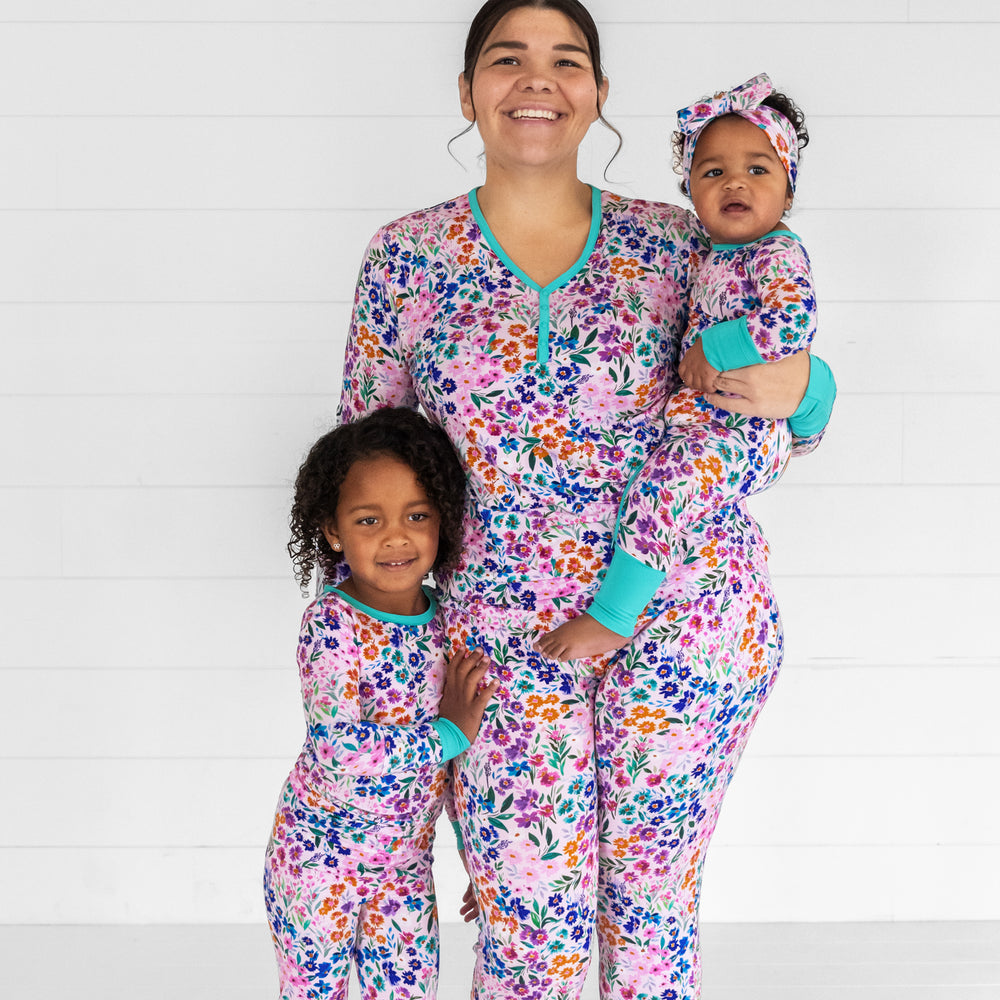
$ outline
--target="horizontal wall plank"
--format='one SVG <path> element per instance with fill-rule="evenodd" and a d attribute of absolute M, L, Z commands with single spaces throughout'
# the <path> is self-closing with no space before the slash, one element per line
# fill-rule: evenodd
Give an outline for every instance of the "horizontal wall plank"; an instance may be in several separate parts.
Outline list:
<path fill-rule="evenodd" d="M 0 371 L 0 393 L 15 395 L 161 395 L 328 394 L 334 401 L 339 395 L 343 353 L 350 319 L 350 302 L 333 304 L 260 303 L 252 304 L 120 304 L 0 305 L 0 345 L 6 362 Z"/>
<path fill-rule="evenodd" d="M 292 619 L 274 640 L 286 640 L 284 661 L 273 669 L 110 669 L 86 668 L 7 670 L 2 674 L 5 695 L 0 704 L 0 759 L 18 759 L 32 746 L 34 756 L 50 758 L 270 758 L 291 764 L 305 736 L 294 657 L 296 620 Z M 1000 727 L 995 726 L 993 706 L 1000 700 L 1000 661 L 972 665 L 944 662 L 934 666 L 820 666 L 788 661 L 756 727 L 745 758 L 988 757 L 1000 757 Z M 86 725 L 81 723 L 80 706 L 87 705 Z M 959 697 L 945 698 L 944 691 L 960 692 Z"/>
<path fill-rule="evenodd" d="M 0 775 L 8 800 L 20 806 L 0 816 L 0 847 L 251 847 L 266 840 L 280 792 L 294 757 L 284 759 L 36 760 L 27 768 L 23 761 L 0 761 Z M 1000 783 L 1000 756 L 991 758 L 758 758 L 747 760 L 734 781 L 717 834 L 719 845 L 790 846 L 1000 846 L 1000 808 L 980 791 Z M 24 814 L 38 812 L 55 794 L 59 804 L 59 822 L 25 829 Z"/>
<path fill-rule="evenodd" d="M 80 397 L 0 399 L 0 419 L 7 426 L 19 425 L 25 430 L 11 441 L 0 474 L 0 485 L 159 486 L 173 485 L 282 486 L 293 481 L 298 467 L 314 440 L 335 424 L 336 395 L 313 397 L 292 395 L 261 397 L 154 396 Z"/>
<path fill-rule="evenodd" d="M 345 5 L 342 0 L 147 0 L 138 8 L 132 0 L 90 0 L 81 11 L 78 0 L 5 0 L 1 21 L 62 21 L 81 22 L 110 20 L 183 22 L 244 21 L 314 22 L 413 22 L 413 0 L 382 0 L 368 5 Z M 710 8 L 664 7 L 660 0 L 593 0 L 587 5 L 598 22 L 633 21 L 673 23 L 735 21 L 904 21 L 908 19 L 907 0 L 844 0 L 833 8 L 804 5 L 794 0 L 760 0 L 754 5 L 752 18 L 748 18 L 746 5 L 740 0 L 717 0 Z M 420 11 L 419 23 L 448 21 L 467 22 L 474 10 L 466 0 L 437 0 Z M 975 0 L 963 0 L 952 5 L 937 3 L 938 8 L 968 11 Z M 925 0 L 924 6 L 934 8 L 933 0 Z"/>
<path fill-rule="evenodd" d="M 705 921 L 811 921 L 816 913 L 831 921 L 972 920 L 1000 919 L 1000 849 L 993 847 L 924 848 L 920 847 L 771 847 L 719 846 L 707 854 L 701 915 Z"/>
<path fill-rule="evenodd" d="M 1000 563 L 1000 529 L 988 516 L 972 531 L 940 530 L 942 510 L 996 510 L 1000 505 L 1000 489 L 996 486 L 897 486 L 793 487 L 780 481 L 777 486 L 750 500 L 750 506 L 770 542 L 772 571 L 780 574 L 850 576 L 863 566 L 869 575 L 892 576 L 933 573 L 943 576 L 974 575 L 990 572 Z"/>
<path fill-rule="evenodd" d="M 0 39 L 0 115 L 92 114 L 237 115 L 338 114 L 345 108 L 363 109 L 370 115 L 454 114 L 455 85 L 467 25 L 456 22 L 429 24 L 422 21 L 381 25 L 332 23 L 9 23 Z M 876 23 L 772 23 L 690 24 L 680 45 L 673 22 L 607 24 L 603 36 L 605 66 L 614 83 L 607 110 L 660 114 L 666 94 L 673 108 L 762 71 L 760 52 L 767 52 L 768 71 L 815 114 L 852 114 L 878 93 L 880 114 L 947 115 L 952 109 L 952 93 L 964 94 L 963 114 L 991 114 L 992 54 L 999 40 L 996 25 L 986 23 L 973 33 L 965 25 Z M 894 58 L 862 61 L 847 77 L 841 71 L 844 51 L 888 51 Z M 962 53 L 949 63 L 949 88 L 922 70 L 946 52 Z M 393 73 L 370 72 L 373 58 L 395 68 Z M 399 87 L 399 80 L 419 80 L 419 86 Z M 804 65 L 801 52 L 811 53 Z"/>
<path fill-rule="evenodd" d="M 5 608 L 0 620 L 0 646 L 4 651 L 4 668 L 103 668 L 135 670 L 145 668 L 190 669 L 204 667 L 235 670 L 282 667 L 294 649 L 304 601 L 290 573 L 286 580 L 158 580 L 0 581 L 0 605 Z"/>
<path fill-rule="evenodd" d="M 837 577 L 809 577 L 774 574 L 774 584 L 785 627 L 786 654 L 791 662 L 824 662 L 925 665 L 946 662 L 997 662 L 997 645 L 991 626 L 1000 597 L 1000 579 L 996 576 L 939 578 L 932 570 L 922 576 L 877 578 L 860 575 Z"/>
<path fill-rule="evenodd" d="M 401 210 L 432 204 L 482 183 L 478 132 L 457 140 L 449 157 L 447 142 L 465 127 L 456 101 L 451 114 L 387 120 L 352 116 L 292 117 L 0 118 L 0 143 L 7 152 L 0 165 L 0 209 L 373 209 L 406 198 Z M 793 229 L 801 210 L 858 209 L 983 209 L 1000 207 L 1000 197 L 983 157 L 963 167 L 963 184 L 956 185 L 951 173 L 934 167 L 952 154 L 948 138 L 955 129 L 973 131 L 984 148 L 1000 144 L 1000 118 L 818 116 L 806 115 L 812 139 L 802 159 L 791 223 Z M 603 180 L 604 167 L 617 142 L 599 127 L 581 151 L 581 165 L 594 182 L 625 194 L 686 205 L 671 167 L 668 140 L 675 123 L 673 107 L 664 106 L 654 118 L 630 115 L 625 107 L 613 120 L 624 136 L 624 146 Z M 854 147 L 865 148 L 865 184 L 859 189 L 856 172 L 844 169 L 843 150 Z M 399 161 L 405 154 L 408 167 L 404 188 L 400 189 Z"/>
<path fill-rule="evenodd" d="M 0 304 L 0 344 L 6 360 L 0 371 L 0 392 L 19 395 L 187 394 L 323 394 L 338 397 L 344 347 L 350 319 L 350 287 L 342 301 L 327 303 L 138 303 Z M 898 393 L 992 393 L 996 388 L 991 372 L 1000 362 L 1000 338 L 983 338 L 997 308 L 991 303 L 847 303 L 822 301 L 816 351 L 833 366 L 842 395 Z M 953 356 L 977 358 L 973 366 L 929 363 L 938 357 L 944 337 Z"/>
<path fill-rule="evenodd" d="M 147 487 L 36 489 L 0 489 L 0 508 L 5 524 L 16 527 L 0 567 L 2 578 L 289 578 L 292 570 L 285 546 L 289 536 L 287 521 L 292 498 L 291 472 L 288 483 L 279 487 L 172 488 Z M 849 576 L 860 572 L 885 578 L 933 572 L 941 576 L 980 575 L 1000 563 L 1000 529 L 988 517 L 972 532 L 943 532 L 936 527 L 942 510 L 995 510 L 1000 502 L 1000 486 L 887 486 L 800 485 L 781 482 L 749 502 L 771 545 L 771 571 L 784 575 Z"/>
<path fill-rule="evenodd" d="M 708 854 L 701 916 L 707 921 L 771 922 L 776 921 L 997 920 L 1000 916 L 1000 848 L 930 848 L 856 847 L 851 848 L 719 847 Z M 265 920 L 260 886 L 263 848 L 218 849 L 30 849 L 0 850 L 0 877 L 7 889 L 0 901 L 0 923 L 258 923 Z M 450 919 L 465 884 L 442 850 L 435 870 L 443 919 Z"/>
<path fill-rule="evenodd" d="M 191 212 L 17 212 L 8 215 L 0 239 L 0 265 L 5 270 L 0 302 L 116 302 L 239 301 L 322 302 L 350 300 L 365 245 L 378 226 L 399 214 L 400 210 L 342 212 Z M 989 223 L 990 211 L 815 211 L 801 211 L 795 223 L 813 258 L 817 292 L 822 302 L 893 302 L 996 301 L 997 294 L 990 265 L 1000 254 L 1000 226 Z M 922 247 L 920 255 L 885 254 L 886 243 Z M 977 253 L 954 254 L 953 246 L 977 247 Z M 859 226 L 871 237 L 858 241 Z"/>

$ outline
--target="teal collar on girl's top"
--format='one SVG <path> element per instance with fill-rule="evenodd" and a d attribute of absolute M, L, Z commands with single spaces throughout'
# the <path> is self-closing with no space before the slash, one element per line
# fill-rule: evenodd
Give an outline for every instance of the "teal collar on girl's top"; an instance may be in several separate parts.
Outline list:
<path fill-rule="evenodd" d="M 581 255 L 571 268 L 543 287 L 534 281 L 513 262 L 500 245 L 491 231 L 479 206 L 476 188 L 469 192 L 468 197 L 473 215 L 486 242 L 506 267 L 523 282 L 538 292 L 540 297 L 539 306 L 540 311 L 536 361 L 545 364 L 549 359 L 549 297 L 551 293 L 566 284 L 580 272 L 593 252 L 600 232 L 601 222 L 601 190 L 591 184 L 591 225 L 586 244 Z"/>
<path fill-rule="evenodd" d="M 324 586 L 323 592 L 328 593 L 332 592 L 347 603 L 374 619 L 388 623 L 406 625 L 421 625 L 429 623 L 434 617 L 437 610 L 437 602 L 434 593 L 429 587 L 423 586 L 422 589 L 429 601 L 429 605 L 426 611 L 418 615 L 397 615 L 375 609 L 366 605 L 342 591 L 339 587 L 329 584 Z"/>
<path fill-rule="evenodd" d="M 744 243 L 719 243 L 711 245 L 713 250 L 731 250 L 746 246 L 750 246 L 769 237 L 779 235 L 790 237 L 802 243 L 801 237 L 787 228 L 769 231 L 758 238 Z"/>

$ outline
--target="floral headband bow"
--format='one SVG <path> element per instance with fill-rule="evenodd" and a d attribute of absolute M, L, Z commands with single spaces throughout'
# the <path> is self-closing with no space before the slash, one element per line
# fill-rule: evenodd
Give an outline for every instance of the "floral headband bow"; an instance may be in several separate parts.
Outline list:
<path fill-rule="evenodd" d="M 775 91 L 767 74 L 761 74 L 727 92 L 722 92 L 677 112 L 677 128 L 685 137 L 682 170 L 685 190 L 690 191 L 690 174 L 696 142 L 703 129 L 714 120 L 728 114 L 737 114 L 764 131 L 785 169 L 793 194 L 796 182 L 798 153 L 798 141 L 794 126 L 785 116 L 771 108 L 761 106 L 764 99 Z"/>

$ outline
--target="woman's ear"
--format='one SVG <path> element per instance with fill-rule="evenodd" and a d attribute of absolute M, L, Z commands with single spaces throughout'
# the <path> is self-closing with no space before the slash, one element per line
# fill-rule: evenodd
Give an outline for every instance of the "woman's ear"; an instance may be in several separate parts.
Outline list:
<path fill-rule="evenodd" d="M 460 101 L 463 115 L 469 122 L 473 123 L 476 121 L 475 110 L 472 98 L 471 87 L 466 79 L 465 73 L 461 72 L 458 79 Z"/>

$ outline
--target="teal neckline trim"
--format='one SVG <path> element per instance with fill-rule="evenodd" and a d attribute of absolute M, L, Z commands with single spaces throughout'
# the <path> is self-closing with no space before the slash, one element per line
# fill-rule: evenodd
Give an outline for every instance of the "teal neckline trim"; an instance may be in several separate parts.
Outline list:
<path fill-rule="evenodd" d="M 580 272 L 593 252 L 600 232 L 602 217 L 601 190 L 591 184 L 591 224 L 586 244 L 578 260 L 565 272 L 543 287 L 533 280 L 511 260 L 492 233 L 478 203 L 477 189 L 472 189 L 468 195 L 471 210 L 482 235 L 491 249 L 512 274 L 539 293 L 539 325 L 536 355 L 536 361 L 543 364 L 549 361 L 549 328 L 550 320 L 549 297 L 551 293 L 566 284 Z"/>
<path fill-rule="evenodd" d="M 770 237 L 776 235 L 789 236 L 802 243 L 801 237 L 797 234 L 787 229 L 779 229 L 770 231 L 758 238 L 744 243 L 721 243 L 712 245 L 712 250 L 730 250 L 752 245 Z"/>
<path fill-rule="evenodd" d="M 421 588 L 428 598 L 429 604 L 428 609 L 422 614 L 409 616 L 405 615 L 396 615 L 370 607 L 345 593 L 335 585 L 324 585 L 323 592 L 328 593 L 332 592 L 351 606 L 361 611 L 374 619 L 388 623 L 413 626 L 428 624 L 434 617 L 437 610 L 437 602 L 432 590 L 425 586 Z"/>

